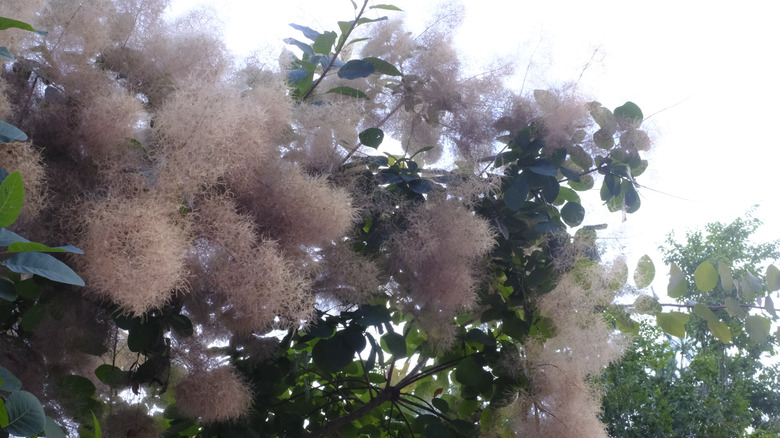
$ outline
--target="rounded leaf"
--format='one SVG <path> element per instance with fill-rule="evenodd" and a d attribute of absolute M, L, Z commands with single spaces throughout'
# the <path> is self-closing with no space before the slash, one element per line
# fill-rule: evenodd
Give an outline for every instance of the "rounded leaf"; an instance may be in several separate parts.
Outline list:
<path fill-rule="evenodd" d="M 376 71 L 372 63 L 364 60 L 350 60 L 343 66 L 339 70 L 337 74 L 339 78 L 346 79 L 355 79 L 367 77 Z"/>
<path fill-rule="evenodd" d="M 718 273 L 720 277 L 721 281 L 721 286 L 723 290 L 727 292 L 731 290 L 734 285 L 734 281 L 731 272 L 730 267 L 722 261 L 718 261 Z"/>
<path fill-rule="evenodd" d="M 714 266 L 708 262 L 705 261 L 698 266 L 694 272 L 695 283 L 698 289 L 702 292 L 708 292 L 716 286 L 718 281 L 718 273 Z"/>
<path fill-rule="evenodd" d="M 741 306 L 739 302 L 735 299 L 731 297 L 727 297 L 724 304 L 727 312 L 733 317 L 745 317 L 748 315 L 746 311 Z"/>
<path fill-rule="evenodd" d="M 680 338 L 684 338 L 685 334 L 685 324 L 689 321 L 689 316 L 687 313 L 677 312 L 667 312 L 663 313 L 656 314 L 656 320 L 661 329 L 673 336 Z"/>
<path fill-rule="evenodd" d="M 383 131 L 378 128 L 369 128 L 359 133 L 359 139 L 362 144 L 366 146 L 371 147 L 375 149 L 379 147 L 383 141 L 384 135 Z"/>
<path fill-rule="evenodd" d="M 707 325 L 713 335 L 723 343 L 726 344 L 730 343 L 732 340 L 732 335 L 728 326 L 724 322 L 717 320 L 719 321 L 707 321 Z"/>
<path fill-rule="evenodd" d="M 670 271 L 670 280 L 667 289 L 667 293 L 670 298 L 680 298 L 685 295 L 688 285 L 685 275 L 676 264 L 672 264 Z"/>
<path fill-rule="evenodd" d="M 579 203 L 575 202 L 567 202 L 561 210 L 561 217 L 566 224 L 571 227 L 575 227 L 581 224 L 584 219 L 585 213 L 585 209 Z"/>
<path fill-rule="evenodd" d="M 767 290 L 771 291 L 775 291 L 780 290 L 780 270 L 772 264 L 767 267 L 765 278 L 766 277 Z"/>
<path fill-rule="evenodd" d="M 640 125 L 644 117 L 642 112 L 639 106 L 632 102 L 628 101 L 624 105 L 617 107 L 614 111 L 615 118 L 620 126 L 625 129 L 632 127 L 636 128 Z"/>
<path fill-rule="evenodd" d="M 750 339 L 759 344 L 763 344 L 767 342 L 771 325 L 768 319 L 759 315 L 751 315 L 745 318 L 745 327 Z"/>
<path fill-rule="evenodd" d="M 6 227 L 14 223 L 20 214 L 24 198 L 24 191 L 22 178 L 20 172 L 16 171 L 11 173 L 4 179 L 0 185 L 0 227 Z"/>
<path fill-rule="evenodd" d="M 4 430 L 12 435 L 23 436 L 33 436 L 38 434 L 43 431 L 46 421 L 46 417 L 42 406 L 38 399 L 32 394 L 26 391 L 21 390 L 12 393 L 5 401 L 5 405 L 9 420 L 9 424 Z"/>
<path fill-rule="evenodd" d="M 649 286 L 653 281 L 655 273 L 655 269 L 653 261 L 648 255 L 644 255 L 639 260 L 634 275 L 634 279 L 637 289 L 643 289 Z"/>

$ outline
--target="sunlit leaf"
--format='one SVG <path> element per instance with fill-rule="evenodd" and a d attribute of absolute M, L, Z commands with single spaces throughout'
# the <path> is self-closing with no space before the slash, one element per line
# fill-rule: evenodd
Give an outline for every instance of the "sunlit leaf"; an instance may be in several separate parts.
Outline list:
<path fill-rule="evenodd" d="M 764 299 L 764 306 L 767 312 L 773 316 L 775 319 L 778 316 L 775 310 L 774 304 L 773 301 L 770 296 L 766 296 Z"/>
<path fill-rule="evenodd" d="M 368 99 L 368 96 L 363 92 L 354 88 L 345 86 L 339 86 L 341 87 L 336 87 L 329 90 L 325 93 L 333 93 L 361 99 Z M 376 127 L 372 129 L 377 129 Z"/>
<path fill-rule="evenodd" d="M 663 313 L 656 314 L 656 320 L 661 329 L 669 334 L 683 339 L 685 335 L 685 324 L 689 321 L 689 316 L 687 313 L 677 312 L 667 312 Z"/>
<path fill-rule="evenodd" d="M 724 291 L 728 292 L 734 287 L 734 283 L 730 267 L 722 261 L 718 261 L 718 273 L 720 277 L 721 281 L 721 285 Z"/>
<path fill-rule="evenodd" d="M 326 32 L 317 36 L 313 45 L 312 46 L 313 52 L 325 55 L 329 55 L 338 35 L 334 32 L 330 31 L 331 32 Z"/>
<path fill-rule="evenodd" d="M 751 315 L 745 318 L 745 328 L 751 340 L 758 344 L 763 344 L 767 342 L 771 324 L 768 318 L 758 315 Z"/>
<path fill-rule="evenodd" d="M 644 117 L 640 108 L 634 103 L 629 101 L 614 110 L 614 116 L 620 126 L 625 129 L 630 128 L 638 128 Z"/>
<path fill-rule="evenodd" d="M 667 295 L 671 298 L 680 298 L 686 294 L 688 285 L 685 275 L 676 264 L 671 264 L 671 274 L 669 283 L 667 289 Z"/>
<path fill-rule="evenodd" d="M 703 292 L 708 292 L 714 288 L 717 284 L 718 278 L 718 274 L 713 265 L 706 261 L 703 262 L 695 269 L 694 274 L 695 283 L 698 289 Z"/>
<path fill-rule="evenodd" d="M 369 9 L 380 9 L 396 11 L 402 11 L 402 9 L 401 9 L 396 6 L 388 4 L 380 4 L 378 5 L 370 6 Z"/>
<path fill-rule="evenodd" d="M 655 269 L 653 261 L 648 255 L 644 255 L 639 259 L 637 267 L 634 273 L 634 279 L 637 289 L 643 289 L 649 286 L 653 281 L 655 274 Z"/>
<path fill-rule="evenodd" d="M 780 270 L 773 265 L 768 265 L 765 276 L 768 291 L 775 291 L 780 290 Z"/>
<path fill-rule="evenodd" d="M 585 210 L 579 203 L 573 202 L 567 202 L 561 210 L 561 217 L 566 224 L 571 227 L 575 227 L 580 225 L 584 219 L 585 215 Z"/>
<path fill-rule="evenodd" d="M 639 295 L 635 300 L 633 306 L 635 312 L 642 314 L 656 315 L 662 312 L 663 308 L 656 298 L 648 295 Z"/>
<path fill-rule="evenodd" d="M 0 185 L 0 227 L 6 227 L 14 223 L 20 214 L 24 198 L 24 189 L 21 174 L 17 171 L 11 173 L 4 179 Z"/>
<path fill-rule="evenodd" d="M 706 321 L 711 322 L 720 320 L 718 318 L 711 309 L 705 305 L 701 303 L 696 303 L 693 308 L 694 313 Z"/>
<path fill-rule="evenodd" d="M 707 321 L 707 325 L 712 334 L 723 343 L 726 344 L 730 343 L 732 340 L 732 335 L 728 325 L 721 321 L 717 320 L 715 321 Z"/>
<path fill-rule="evenodd" d="M 738 317 L 743 317 L 747 316 L 747 312 L 741 306 L 739 302 L 735 299 L 731 297 L 726 297 L 724 303 L 727 311 L 731 316 Z"/>

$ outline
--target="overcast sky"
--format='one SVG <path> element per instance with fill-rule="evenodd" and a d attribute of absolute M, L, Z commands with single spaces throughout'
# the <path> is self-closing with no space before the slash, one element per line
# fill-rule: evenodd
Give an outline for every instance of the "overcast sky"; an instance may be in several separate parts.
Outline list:
<path fill-rule="evenodd" d="M 630 249 L 629 270 L 644 252 L 652 255 L 657 267 L 655 289 L 666 288 L 666 271 L 656 250 L 669 231 L 676 230 L 678 235 L 713 221 L 731 221 L 756 204 L 762 205 L 756 213 L 765 223 L 759 235 L 764 241 L 780 238 L 780 201 L 776 193 L 779 147 L 776 105 L 780 102 L 780 63 L 777 59 L 780 29 L 775 23 L 779 7 L 768 1 L 725 2 L 711 1 L 554 1 L 524 2 L 497 0 L 463 0 L 465 18 L 461 28 L 452 29 L 463 52 L 477 65 L 499 57 L 516 59 L 522 74 L 531 60 L 527 90 L 576 81 L 584 94 L 613 109 L 630 99 L 642 108 L 646 117 L 656 113 L 644 125 L 655 139 L 656 146 L 649 156 L 650 168 L 638 181 L 650 188 L 641 190 L 642 207 L 623 224 L 619 213 L 608 215 L 605 208 L 588 208 L 586 223 L 609 223 L 608 239 Z M 281 2 L 221 0 L 217 9 L 225 25 L 227 46 L 241 57 L 255 50 L 272 57 L 281 52 L 283 37 L 301 37 L 287 23 L 303 24 L 318 30 L 337 30 L 336 21 L 351 19 L 354 11 L 349 0 L 290 0 Z M 412 31 L 424 28 L 435 1 L 380 0 L 403 8 Z M 174 15 L 201 2 L 197 0 L 175 0 Z"/>

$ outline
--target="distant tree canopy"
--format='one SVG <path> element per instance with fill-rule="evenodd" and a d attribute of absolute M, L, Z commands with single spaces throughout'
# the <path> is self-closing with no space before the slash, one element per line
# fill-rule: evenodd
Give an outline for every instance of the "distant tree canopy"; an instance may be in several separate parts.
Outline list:
<path fill-rule="evenodd" d="M 711 337 L 705 319 L 694 311 L 686 326 L 689 337 L 679 341 L 664 337 L 658 328 L 643 324 L 639 335 L 634 338 L 633 346 L 621 360 L 610 365 L 602 377 L 606 391 L 603 401 L 604 411 L 602 417 L 612 437 L 686 437 L 690 436 L 731 437 L 742 436 L 761 437 L 776 436 L 780 431 L 780 370 L 777 365 L 765 365 L 766 359 L 777 352 L 777 335 L 761 338 L 751 331 L 751 323 L 764 325 L 759 316 L 721 304 L 738 296 L 733 286 L 720 284 L 706 294 L 692 285 L 676 300 L 681 303 L 694 302 L 714 307 L 712 311 L 734 332 L 733 340 L 727 345 Z M 678 242 L 671 235 L 662 249 L 666 263 L 677 263 L 685 272 L 691 272 L 705 260 L 714 264 L 727 263 L 742 272 L 758 275 L 759 269 L 780 257 L 780 242 L 754 244 L 749 240 L 761 223 L 749 214 L 746 219 L 737 219 L 732 224 L 713 223 L 706 226 L 705 230 L 688 233 L 684 242 Z"/>
<path fill-rule="evenodd" d="M 0 416 L 0 428 L 18 435 L 136 436 L 262 437 L 271 436 L 606 436 L 598 417 L 601 390 L 588 379 L 618 357 L 629 340 L 619 330 L 635 333 L 639 326 L 613 300 L 629 279 L 625 261 L 601 262 L 580 196 L 600 184 L 599 196 L 609 211 L 630 214 L 640 208 L 637 179 L 649 164 L 642 156 L 652 143 L 641 127 L 644 115 L 631 101 L 612 109 L 579 95 L 573 86 L 522 94 L 503 86 L 510 64 L 479 75 L 467 74 L 451 38 L 460 13 L 444 10 L 422 35 L 409 34 L 392 5 L 355 4 L 354 15 L 328 31 L 292 24 L 295 33 L 275 68 L 250 59 L 235 70 L 207 13 L 193 12 L 170 23 L 161 19 L 165 0 L 9 0 L 0 8 L 4 64 L 0 83 L 1 167 L 24 180 L 24 209 L 11 227 L 19 238 L 73 244 L 80 254 L 64 259 L 86 283 L 83 287 L 29 270 L 23 275 L 3 271 L 13 292 L 0 296 L 0 391 L 8 416 Z M 776 287 L 768 271 L 766 278 L 748 277 L 737 307 Z M 652 261 L 643 257 L 633 279 L 639 289 L 646 287 L 655 275 Z M 680 335 L 681 311 L 658 314 L 660 327 Z M 652 313 L 660 306 L 647 300 L 636 310 Z M 721 325 L 709 320 L 718 339 L 728 342 Z M 21 414 L 23 407 L 35 407 L 41 415 Z M 400 152 L 387 148 L 391 138 L 400 143 Z"/>

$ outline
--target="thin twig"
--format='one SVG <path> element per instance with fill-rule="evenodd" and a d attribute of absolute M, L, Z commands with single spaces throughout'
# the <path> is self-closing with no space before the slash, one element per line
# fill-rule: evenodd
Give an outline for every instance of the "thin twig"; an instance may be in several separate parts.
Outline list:
<path fill-rule="evenodd" d="M 345 33 L 339 45 L 336 49 L 328 64 L 320 76 L 303 96 L 300 101 L 305 101 L 310 96 L 333 66 L 340 53 L 343 49 L 349 36 L 356 26 L 366 7 L 369 0 L 365 0 L 361 9 L 356 16 L 347 32 Z"/>

